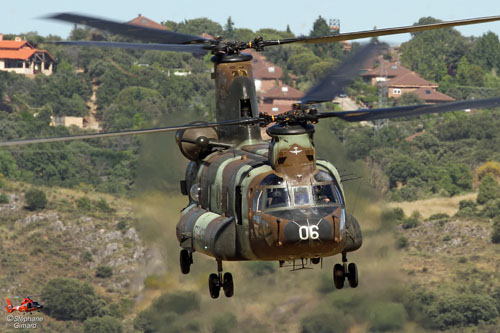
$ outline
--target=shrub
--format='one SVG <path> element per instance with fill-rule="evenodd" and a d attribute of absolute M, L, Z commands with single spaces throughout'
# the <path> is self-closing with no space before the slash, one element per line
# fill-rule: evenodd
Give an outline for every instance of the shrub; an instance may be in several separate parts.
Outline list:
<path fill-rule="evenodd" d="M 491 237 L 491 241 L 496 244 L 500 244 L 500 219 L 497 219 L 493 224 L 493 228 Z"/>
<path fill-rule="evenodd" d="M 399 207 L 395 208 L 393 210 L 394 217 L 397 219 L 395 220 L 402 221 L 405 217 L 405 215 L 403 209 Z"/>
<path fill-rule="evenodd" d="M 447 242 L 451 240 L 451 236 L 449 235 L 445 235 L 442 240 L 442 241 Z"/>
<path fill-rule="evenodd" d="M 461 327 L 473 325 L 477 325 L 482 322 L 487 323 L 493 323 L 498 316 L 498 312 L 494 301 L 490 296 L 474 295 L 461 295 L 442 299 L 437 302 L 432 304 L 425 310 L 426 314 L 430 320 L 430 328 L 442 330 L 457 327 Z"/>
<path fill-rule="evenodd" d="M 432 215 L 427 219 L 427 220 L 431 221 L 436 220 L 446 219 L 449 218 L 449 215 L 445 213 L 437 213 Z"/>
<path fill-rule="evenodd" d="M 371 312 L 371 316 L 369 322 L 369 326 L 370 332 L 400 332 L 404 331 L 404 327 L 407 321 L 408 315 L 403 305 L 398 303 L 388 302 L 384 302 L 380 303 L 376 303 L 373 307 Z"/>
<path fill-rule="evenodd" d="M 479 192 L 476 200 L 478 204 L 484 204 L 488 201 L 496 198 L 500 196 L 500 187 L 496 181 L 492 174 L 487 174 L 482 180 L 479 186 Z"/>
<path fill-rule="evenodd" d="M 80 197 L 76 202 L 77 207 L 80 211 L 84 211 L 87 212 L 91 210 L 91 202 L 88 197 Z"/>
<path fill-rule="evenodd" d="M 227 333 L 234 332 L 237 325 L 237 319 L 236 317 L 233 313 L 227 312 L 217 317 L 213 320 L 212 328 L 212 332 L 215 333 Z"/>
<path fill-rule="evenodd" d="M 119 333 L 123 332 L 123 328 L 121 323 L 118 319 L 108 316 L 101 317 L 93 317 L 89 318 L 84 321 L 84 332 L 99 333 Z"/>
<path fill-rule="evenodd" d="M 0 204 L 5 204 L 9 203 L 9 196 L 8 198 L 7 194 L 3 193 L 1 194 L 0 195 Z"/>
<path fill-rule="evenodd" d="M 139 313 L 134 322 L 134 328 L 146 332 L 195 332 L 199 331 L 199 326 L 197 322 L 191 321 L 184 325 L 185 321 L 177 321 L 178 316 L 193 311 L 200 310 L 200 298 L 196 293 L 179 291 L 174 293 L 166 293 L 154 300 L 152 305 L 147 309 Z"/>
<path fill-rule="evenodd" d="M 93 261 L 93 257 L 91 252 L 89 251 L 85 251 L 83 255 L 83 257 L 82 255 L 84 261 L 89 262 Z"/>
<path fill-rule="evenodd" d="M 500 198 L 497 199 L 488 201 L 481 212 L 481 215 L 490 218 L 500 217 Z"/>
<path fill-rule="evenodd" d="M 95 202 L 94 203 L 95 207 L 99 210 L 105 213 L 109 213 L 114 212 L 114 209 L 110 207 L 106 200 L 103 198 L 102 198 Z"/>
<path fill-rule="evenodd" d="M 32 189 L 26 192 L 25 193 L 25 200 L 28 209 L 34 211 L 34 210 L 43 209 L 45 208 L 47 203 L 47 199 L 45 194 L 42 190 L 36 189 Z"/>
<path fill-rule="evenodd" d="M 128 225 L 127 226 L 127 222 L 122 220 L 118 222 L 116 228 L 117 226 L 117 230 L 121 231 L 125 231 L 126 230 Z"/>
<path fill-rule="evenodd" d="M 88 318 L 102 314 L 103 310 L 104 304 L 95 293 L 93 287 L 87 282 L 81 283 L 75 279 L 63 278 L 57 278 L 49 281 L 46 286 L 42 289 L 41 297 L 44 301 L 44 305 L 43 312 L 58 320 L 76 320 L 83 321 Z"/>
<path fill-rule="evenodd" d="M 407 247 L 409 243 L 408 242 L 408 238 L 404 236 L 399 236 L 396 241 L 396 246 L 398 249 L 402 249 Z"/>
<path fill-rule="evenodd" d="M 111 267 L 106 265 L 101 265 L 97 267 L 96 271 L 95 276 L 101 278 L 108 278 L 112 276 L 113 272 Z"/>
<path fill-rule="evenodd" d="M 325 333 L 338 333 L 347 332 L 351 323 L 346 319 L 343 313 L 336 309 L 333 308 L 328 310 L 328 312 L 319 313 L 315 313 L 304 317 L 301 321 L 302 333 L 316 333 L 320 332 Z"/>
<path fill-rule="evenodd" d="M 404 219 L 402 223 L 402 227 L 405 229 L 409 229 L 417 227 L 419 225 L 419 221 L 418 219 L 413 217 L 409 217 L 409 218 Z"/>

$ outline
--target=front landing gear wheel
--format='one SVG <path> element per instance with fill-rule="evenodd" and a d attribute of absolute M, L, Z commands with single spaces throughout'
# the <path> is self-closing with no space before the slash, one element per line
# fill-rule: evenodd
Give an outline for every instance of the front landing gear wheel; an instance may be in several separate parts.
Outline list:
<path fill-rule="evenodd" d="M 184 274 L 188 274 L 190 271 L 190 267 L 192 263 L 192 257 L 188 250 L 184 249 L 180 251 L 180 264 L 181 272 Z"/>
<path fill-rule="evenodd" d="M 350 263 L 348 266 L 348 270 L 347 277 L 349 284 L 350 287 L 352 288 L 356 288 L 358 285 L 358 274 L 357 267 L 355 263 Z"/>
<path fill-rule="evenodd" d="M 343 265 L 339 264 L 335 264 L 333 271 L 333 276 L 335 287 L 338 289 L 342 289 L 344 285 L 345 278 L 345 274 Z"/>
<path fill-rule="evenodd" d="M 218 275 L 214 273 L 211 273 L 209 277 L 209 286 L 210 296 L 215 299 L 219 297 L 220 291 L 220 283 Z"/>
<path fill-rule="evenodd" d="M 224 274 L 223 283 L 223 290 L 226 297 L 232 297 L 234 293 L 234 287 L 232 275 L 232 274 L 228 272 Z"/>

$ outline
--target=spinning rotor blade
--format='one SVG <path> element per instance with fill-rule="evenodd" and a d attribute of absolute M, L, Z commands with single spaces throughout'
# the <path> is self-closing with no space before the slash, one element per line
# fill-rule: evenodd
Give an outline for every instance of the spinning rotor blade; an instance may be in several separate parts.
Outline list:
<path fill-rule="evenodd" d="M 362 64 L 375 54 L 378 47 L 377 44 L 370 43 L 358 51 L 351 57 L 345 61 L 338 67 L 330 71 L 327 75 L 308 91 L 304 97 L 300 100 L 300 104 L 309 104 L 326 102 L 332 100 L 343 91 L 346 86 L 357 77 L 361 68 Z"/>
<path fill-rule="evenodd" d="M 193 44 L 206 43 L 212 40 L 201 37 L 179 33 L 166 30 L 157 29 L 129 24 L 116 22 L 108 20 L 71 13 L 60 13 L 47 16 L 46 18 L 84 25 L 128 37 L 130 37 L 147 42 L 163 43 L 168 44 Z"/>
<path fill-rule="evenodd" d="M 220 122 L 193 124 L 146 129 L 103 133 L 99 133 L 79 135 L 71 136 L 34 139 L 20 140 L 0 142 L 0 147 L 23 145 L 30 144 L 56 142 L 69 141 L 89 139 L 100 138 L 135 135 L 155 133 L 160 133 L 185 129 L 189 129 L 209 127 L 229 126 L 234 125 L 246 125 L 260 123 L 260 118 L 247 118 L 249 119 L 232 120 Z"/>
<path fill-rule="evenodd" d="M 316 115 L 317 119 L 322 118 L 336 117 L 350 122 L 370 120 L 387 119 L 401 117 L 412 117 L 425 114 L 449 112 L 475 108 L 491 108 L 500 106 L 500 97 L 495 97 L 486 99 L 461 101 L 446 103 L 427 105 L 416 105 L 387 108 L 369 109 L 363 109 L 348 111 L 321 113 Z"/>
<path fill-rule="evenodd" d="M 452 27 L 491 22 L 500 20 L 500 16 L 492 16 L 487 17 L 450 21 L 414 26 L 408 26 L 392 28 L 378 29 L 347 33 L 341 33 L 337 35 L 318 37 L 302 37 L 279 40 L 269 40 L 263 41 L 264 46 L 278 45 L 298 42 L 301 43 L 323 43 L 336 42 L 366 38 L 367 38 L 414 32 L 419 32 L 429 30 L 439 29 Z"/>
<path fill-rule="evenodd" d="M 119 48 L 136 49 L 159 50 L 166 51 L 187 52 L 195 54 L 204 54 L 209 51 L 205 45 L 197 44 L 169 44 L 147 43 L 139 43 L 117 42 L 95 41 L 58 41 L 54 42 L 46 42 L 49 43 L 59 45 L 65 45 L 88 46 L 106 47 Z"/>

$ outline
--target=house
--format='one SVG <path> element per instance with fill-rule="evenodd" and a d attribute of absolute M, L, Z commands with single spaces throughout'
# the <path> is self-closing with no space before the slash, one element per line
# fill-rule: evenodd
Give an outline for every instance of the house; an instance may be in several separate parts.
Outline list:
<path fill-rule="evenodd" d="M 47 75 L 51 75 L 54 69 L 55 59 L 46 51 L 37 49 L 29 43 L 18 37 L 14 40 L 3 40 L 3 35 L 0 33 L 0 70 L 13 72 L 30 76 L 40 73 Z"/>
<path fill-rule="evenodd" d="M 388 93 L 388 97 L 399 98 L 402 94 L 406 93 L 413 92 L 421 88 L 428 89 L 428 90 L 437 88 L 438 85 L 430 82 L 422 78 L 415 73 L 411 71 L 406 73 L 392 78 L 385 83 L 387 85 Z"/>
<path fill-rule="evenodd" d="M 369 69 L 364 73 L 362 74 L 362 78 L 366 81 L 371 82 L 372 86 L 379 82 L 383 82 L 388 80 L 411 72 L 412 71 L 408 69 L 395 62 L 391 62 L 384 59 L 380 57 L 376 57 L 378 58 L 372 60 L 374 65 L 377 67 Z"/>
<path fill-rule="evenodd" d="M 304 95 L 304 93 L 288 85 L 284 84 L 281 84 L 265 92 L 260 95 L 263 104 L 282 105 L 288 106 L 289 109 L 292 104 L 299 102 Z"/>
<path fill-rule="evenodd" d="M 128 24 L 145 27 L 154 29 L 167 30 L 169 29 L 163 25 L 156 22 L 148 18 L 141 15 L 142 14 L 137 14 L 139 15 L 135 18 L 127 22 L 127 24 Z"/>

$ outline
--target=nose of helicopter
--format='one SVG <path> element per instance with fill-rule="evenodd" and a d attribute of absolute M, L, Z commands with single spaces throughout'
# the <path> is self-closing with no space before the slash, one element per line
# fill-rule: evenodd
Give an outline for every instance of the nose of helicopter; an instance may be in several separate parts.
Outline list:
<path fill-rule="evenodd" d="M 285 244 L 296 243 L 304 241 L 317 241 L 326 242 L 333 241 L 334 236 L 333 229 L 333 220 L 330 216 L 317 219 L 307 219 L 293 220 L 285 224 L 283 231 L 283 239 Z"/>

